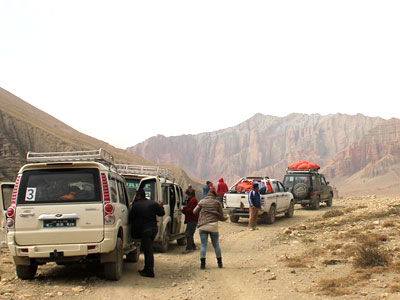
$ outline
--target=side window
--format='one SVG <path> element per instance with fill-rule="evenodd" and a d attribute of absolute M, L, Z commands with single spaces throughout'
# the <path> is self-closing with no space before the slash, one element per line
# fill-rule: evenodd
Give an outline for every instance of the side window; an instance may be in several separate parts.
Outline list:
<path fill-rule="evenodd" d="M 281 192 L 285 192 L 285 189 L 281 182 L 278 182 L 278 185 Z"/>
<path fill-rule="evenodd" d="M 293 185 L 294 180 L 294 176 L 285 176 L 284 183 L 285 185 L 289 186 Z"/>
<path fill-rule="evenodd" d="M 4 208 L 4 210 L 7 210 L 10 205 L 11 207 L 11 200 L 14 186 L 12 185 L 3 185 L 1 186 L 2 190 L 1 190 Z"/>
<path fill-rule="evenodd" d="M 162 198 L 164 205 L 169 204 L 169 199 L 168 195 L 169 190 L 169 186 L 165 184 L 163 184 L 162 187 Z"/>
<path fill-rule="evenodd" d="M 127 201 L 126 194 L 123 183 L 119 181 L 118 182 L 118 188 L 119 202 L 122 204 L 127 206 Z"/>
<path fill-rule="evenodd" d="M 312 176 L 312 182 L 313 186 L 320 186 L 320 181 L 318 177 L 314 176 Z"/>
<path fill-rule="evenodd" d="M 175 203 L 174 207 L 175 205 L 176 207 L 176 197 L 175 190 L 173 185 L 170 185 L 170 190 L 169 188 L 170 194 L 170 199 L 171 203 Z"/>
<path fill-rule="evenodd" d="M 118 200 L 117 196 L 118 192 L 117 183 L 116 185 L 116 180 L 113 178 L 109 180 L 109 182 L 110 198 L 111 202 L 116 203 Z"/>
<path fill-rule="evenodd" d="M 325 178 L 323 176 L 319 177 L 321 178 L 321 184 L 323 185 L 327 185 L 326 182 Z"/>
<path fill-rule="evenodd" d="M 176 192 L 176 200 L 177 198 L 176 204 L 178 208 L 180 208 L 182 201 L 182 192 L 179 186 L 175 186 Z"/>
<path fill-rule="evenodd" d="M 276 181 L 273 181 L 271 182 L 274 192 L 279 192 L 279 187 Z"/>

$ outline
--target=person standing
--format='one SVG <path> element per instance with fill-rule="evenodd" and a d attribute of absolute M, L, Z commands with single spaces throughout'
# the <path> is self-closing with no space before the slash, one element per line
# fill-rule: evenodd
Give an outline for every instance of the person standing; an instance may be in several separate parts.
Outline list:
<path fill-rule="evenodd" d="M 259 186 L 256 182 L 254 185 L 253 183 L 253 188 L 250 192 L 248 196 L 249 206 L 249 219 L 248 228 L 251 232 L 252 231 L 256 230 L 258 215 L 258 211 L 260 207 L 261 209 L 261 202 L 259 190 Z"/>
<path fill-rule="evenodd" d="M 187 242 L 186 247 L 184 253 L 188 253 L 196 249 L 196 247 L 194 243 L 194 238 L 193 238 L 197 225 L 199 216 L 193 213 L 193 211 L 198 204 L 198 200 L 196 199 L 194 189 L 190 190 L 188 189 L 185 193 L 188 200 L 188 201 L 186 206 L 182 208 L 182 211 L 185 216 L 186 231 L 185 232 Z"/>
<path fill-rule="evenodd" d="M 206 181 L 206 186 L 203 187 L 203 198 L 206 198 L 207 195 L 209 190 L 210 190 L 210 181 Z"/>
<path fill-rule="evenodd" d="M 228 188 L 226 183 L 224 182 L 223 178 L 220 178 L 218 183 L 217 186 L 217 192 L 216 190 L 218 200 L 221 204 L 223 207 L 223 196 L 228 192 Z"/>
<path fill-rule="evenodd" d="M 200 201 L 194 210 L 194 214 L 199 214 L 198 226 L 201 243 L 200 257 L 201 263 L 200 268 L 205 270 L 206 262 L 206 253 L 208 241 L 208 236 L 210 236 L 211 240 L 217 260 L 218 265 L 219 269 L 223 267 L 222 262 L 221 250 L 219 244 L 218 221 L 225 221 L 227 218 L 224 216 L 222 207 L 220 203 L 218 202 L 216 193 L 214 190 L 210 190 L 205 198 Z"/>
<path fill-rule="evenodd" d="M 154 260 L 153 241 L 158 232 L 156 216 L 161 216 L 165 215 L 162 200 L 160 203 L 147 199 L 145 195 L 145 191 L 142 189 L 138 189 L 129 216 L 129 221 L 132 227 L 132 238 L 141 238 L 141 244 L 143 249 L 145 261 L 144 262 L 144 269 L 139 271 L 141 276 L 150 277 L 154 277 Z"/>

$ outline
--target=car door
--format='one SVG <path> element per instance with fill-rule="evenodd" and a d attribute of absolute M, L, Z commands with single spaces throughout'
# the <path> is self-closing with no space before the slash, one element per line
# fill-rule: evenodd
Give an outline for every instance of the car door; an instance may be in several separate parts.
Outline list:
<path fill-rule="evenodd" d="M 6 219 L 6 211 L 11 204 L 11 199 L 13 191 L 14 185 L 14 183 L 0 183 L 1 185 L 0 198 L 0 247 L 7 247 L 7 238 Z"/>
<path fill-rule="evenodd" d="M 176 192 L 177 198 L 177 229 L 176 234 L 179 234 L 185 232 L 185 225 L 184 223 L 185 217 L 181 210 L 181 209 L 183 205 L 183 193 L 181 187 L 177 185 L 175 185 Z"/>
<path fill-rule="evenodd" d="M 118 180 L 117 179 L 118 193 L 118 205 L 117 210 L 118 208 L 120 212 L 120 216 L 122 223 L 124 236 L 123 237 L 124 245 L 130 238 L 130 228 L 128 219 L 129 215 L 129 202 L 127 192 L 125 186 L 125 185 L 122 181 Z"/>
<path fill-rule="evenodd" d="M 281 192 L 277 181 L 273 180 L 272 179 L 271 184 L 276 196 L 276 207 L 277 211 L 283 210 L 282 209 L 282 201 L 281 196 L 282 198 L 282 194 Z"/>
<path fill-rule="evenodd" d="M 279 209 L 285 210 L 289 207 L 290 201 L 291 200 L 290 195 L 286 190 L 286 189 L 281 182 L 277 181 L 278 187 L 279 185 L 280 194 Z"/>
<path fill-rule="evenodd" d="M 321 189 L 321 199 L 327 199 L 329 196 L 329 191 L 327 183 L 323 175 L 320 175 Z"/>

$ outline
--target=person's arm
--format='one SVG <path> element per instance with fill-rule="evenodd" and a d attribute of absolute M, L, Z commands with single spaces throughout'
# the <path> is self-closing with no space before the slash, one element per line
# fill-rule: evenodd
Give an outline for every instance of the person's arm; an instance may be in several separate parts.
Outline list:
<path fill-rule="evenodd" d="M 163 216 L 165 215 L 165 211 L 163 206 L 162 206 L 156 202 L 154 202 L 156 206 L 156 215 L 159 216 Z"/>
<path fill-rule="evenodd" d="M 197 205 L 195 199 L 193 198 L 191 198 L 188 203 L 187 206 L 185 206 L 182 210 L 182 211 L 185 215 L 190 214 L 194 213 L 193 212 L 193 211 Z"/>
<path fill-rule="evenodd" d="M 200 203 L 194 208 L 193 213 L 197 215 L 198 214 L 200 213 L 201 209 Z"/>
<path fill-rule="evenodd" d="M 249 202 L 250 206 L 254 206 L 254 195 L 253 191 L 250 191 L 249 194 L 248 198 L 249 196 Z"/>
<path fill-rule="evenodd" d="M 218 207 L 219 219 L 221 221 L 225 221 L 229 218 L 225 217 L 222 206 L 219 202 L 218 205 L 219 203 Z"/>

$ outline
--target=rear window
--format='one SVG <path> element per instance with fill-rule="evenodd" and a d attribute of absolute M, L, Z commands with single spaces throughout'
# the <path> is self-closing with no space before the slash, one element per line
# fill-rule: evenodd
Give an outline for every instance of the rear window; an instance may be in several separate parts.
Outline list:
<path fill-rule="evenodd" d="M 125 178 L 126 180 L 126 184 L 128 191 L 128 193 L 129 201 L 132 202 L 134 198 L 136 192 L 139 186 L 140 180 L 141 179 L 135 179 Z"/>
<path fill-rule="evenodd" d="M 101 201 L 100 183 L 99 172 L 97 169 L 55 169 L 53 170 L 45 170 L 25 171 L 22 176 L 17 200 L 18 205 L 19 204 L 61 203 L 76 202 L 84 202 Z"/>

